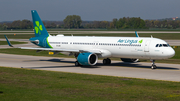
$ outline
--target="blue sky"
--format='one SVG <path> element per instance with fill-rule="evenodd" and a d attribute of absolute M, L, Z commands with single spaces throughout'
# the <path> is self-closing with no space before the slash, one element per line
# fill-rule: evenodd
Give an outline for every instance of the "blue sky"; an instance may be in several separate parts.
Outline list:
<path fill-rule="evenodd" d="M 108 21 L 112 21 L 113 18 L 132 17 L 140 17 L 143 19 L 157 19 L 173 17 L 180 17 L 180 0 L 0 0 L 0 21 L 8 21 L 21 20 L 26 19 L 31 20 L 31 10 L 37 10 L 42 20 L 61 21 L 63 21 L 67 15 L 73 15 L 73 14 L 81 16 L 81 19 L 85 21 L 101 21 L 105 20 Z"/>

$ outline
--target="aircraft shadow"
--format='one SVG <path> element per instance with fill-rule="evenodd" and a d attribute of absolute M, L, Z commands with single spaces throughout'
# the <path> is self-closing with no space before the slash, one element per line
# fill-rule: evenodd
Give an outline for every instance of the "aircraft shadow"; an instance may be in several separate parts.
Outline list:
<path fill-rule="evenodd" d="M 74 61 L 66 61 L 63 59 L 50 59 L 48 60 L 38 60 L 40 61 L 44 61 L 55 62 L 59 62 L 70 63 L 74 63 Z"/>
<path fill-rule="evenodd" d="M 121 62 L 119 63 L 112 63 L 109 65 L 105 65 L 108 66 L 119 66 L 128 67 L 141 68 L 151 68 L 151 63 L 149 66 L 145 66 L 140 64 L 135 63 Z M 168 67 L 158 66 L 157 64 L 157 69 L 166 69 L 179 70 L 179 68 Z M 105 66 L 103 64 L 99 63 L 98 62 L 97 66 Z"/>
<path fill-rule="evenodd" d="M 73 65 L 64 66 L 60 65 L 62 66 L 55 66 L 41 67 L 27 67 L 30 68 L 35 69 L 35 68 L 39 69 L 37 68 L 61 68 L 72 67 L 76 67 L 74 64 L 74 61 L 66 61 L 63 59 L 54 59 L 44 60 L 40 59 L 42 60 L 30 60 L 33 61 L 46 61 L 51 62 L 64 63 L 73 63 Z M 77 66 L 77 67 L 86 68 L 93 68 L 91 69 L 96 68 L 101 68 L 97 66 Z M 26 62 L 27 62 L 27 61 L 26 60 Z"/>
<path fill-rule="evenodd" d="M 57 62 L 70 63 L 76 63 L 73 61 L 66 61 L 63 59 L 50 59 L 48 60 L 38 60 L 41 61 L 46 61 L 53 62 Z M 99 68 L 101 67 L 95 66 L 80 66 L 78 67 L 85 68 Z M 77 66 L 72 65 L 75 67 Z"/>
<path fill-rule="evenodd" d="M 55 62 L 60 63 L 58 62 L 70 63 L 74 63 L 74 61 L 66 61 L 63 59 L 50 59 L 48 60 L 42 59 L 38 60 L 33 60 L 23 61 L 26 62 L 39 61 L 44 61 L 51 62 Z"/>
<path fill-rule="evenodd" d="M 40 67 L 26 67 L 24 68 L 34 69 L 47 68 L 63 68 L 72 67 L 76 67 L 76 66 L 72 65 L 68 66 L 50 66 L 44 67 L 46 66 Z M 97 66 L 78 66 L 77 67 L 82 68 L 91 68 L 89 69 L 97 68 L 101 68 Z"/>
<path fill-rule="evenodd" d="M 63 68 L 72 67 L 76 67 L 73 65 L 69 65 L 71 66 L 50 66 L 44 67 L 46 66 L 40 67 L 26 67 L 24 68 L 34 69 L 47 68 Z"/>
<path fill-rule="evenodd" d="M 149 66 L 145 66 L 140 64 L 142 63 L 136 64 L 138 63 L 132 63 L 124 62 L 120 62 L 118 63 L 112 63 L 109 65 L 103 65 L 102 63 L 98 63 L 94 66 L 80 66 L 78 67 L 85 68 L 93 68 L 91 69 L 96 68 L 102 68 L 99 66 L 115 66 L 122 67 L 120 66 L 126 67 L 141 68 L 149 68 L 150 69 L 151 68 L 151 64 L 149 62 Z M 50 62 L 65 63 L 73 63 L 73 65 L 65 66 L 55 66 L 41 67 L 31 67 L 34 68 L 60 68 L 73 67 L 77 67 L 75 66 L 74 65 L 74 61 L 66 61 L 63 59 L 51 59 L 47 60 L 43 59 L 44 60 L 40 59 L 42 60 L 31 60 L 34 61 L 46 61 Z M 166 69 L 175 70 L 179 70 L 179 68 L 168 67 L 160 66 L 157 65 L 157 69 Z"/>

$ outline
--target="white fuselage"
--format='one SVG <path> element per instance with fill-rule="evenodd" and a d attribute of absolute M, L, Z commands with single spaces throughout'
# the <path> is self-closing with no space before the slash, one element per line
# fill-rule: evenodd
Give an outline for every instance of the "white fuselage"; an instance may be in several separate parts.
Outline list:
<path fill-rule="evenodd" d="M 49 38 L 48 36 L 48 41 L 51 46 L 51 47 L 56 48 L 65 49 L 69 49 L 88 50 L 97 50 L 101 51 L 102 55 L 98 55 L 98 57 L 110 57 L 129 58 L 149 59 L 165 59 L 170 58 L 174 56 L 175 52 L 165 41 L 157 38 L 153 38 L 135 37 L 95 37 L 77 36 L 50 36 Z M 155 46 L 158 44 L 159 44 L 159 46 Z"/>

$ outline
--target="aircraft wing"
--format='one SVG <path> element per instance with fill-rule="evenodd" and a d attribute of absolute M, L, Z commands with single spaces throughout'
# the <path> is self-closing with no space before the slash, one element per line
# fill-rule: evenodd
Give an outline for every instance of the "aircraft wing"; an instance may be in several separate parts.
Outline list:
<path fill-rule="evenodd" d="M 51 48 L 40 48 L 26 47 L 18 47 L 22 49 L 27 49 L 38 50 L 43 51 L 43 50 L 47 51 L 51 51 L 62 52 L 71 52 L 78 53 L 89 52 L 99 54 L 101 54 L 101 51 L 99 50 L 81 50 L 69 49 L 65 49 Z"/>
<path fill-rule="evenodd" d="M 65 49 L 51 48 L 41 48 L 27 47 L 16 47 L 14 48 L 28 49 L 35 50 L 44 51 L 42 50 L 50 51 L 63 52 L 71 52 L 78 53 L 89 52 L 99 54 L 101 54 L 101 50 L 96 50 L 98 49 L 94 50 L 95 49 L 89 50 L 81 50 L 69 49 Z M 6 35 L 4 35 L 6 39 L 9 46 L 12 47 L 13 47 L 13 46 L 8 39 Z"/>

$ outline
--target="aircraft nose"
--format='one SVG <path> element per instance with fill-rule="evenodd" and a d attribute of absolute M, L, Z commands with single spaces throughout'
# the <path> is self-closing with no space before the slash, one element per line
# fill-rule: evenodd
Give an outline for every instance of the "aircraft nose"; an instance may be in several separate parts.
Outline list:
<path fill-rule="evenodd" d="M 168 58 L 170 58 L 174 56 L 175 54 L 175 52 L 173 48 L 171 48 L 167 50 L 167 54 Z"/>

